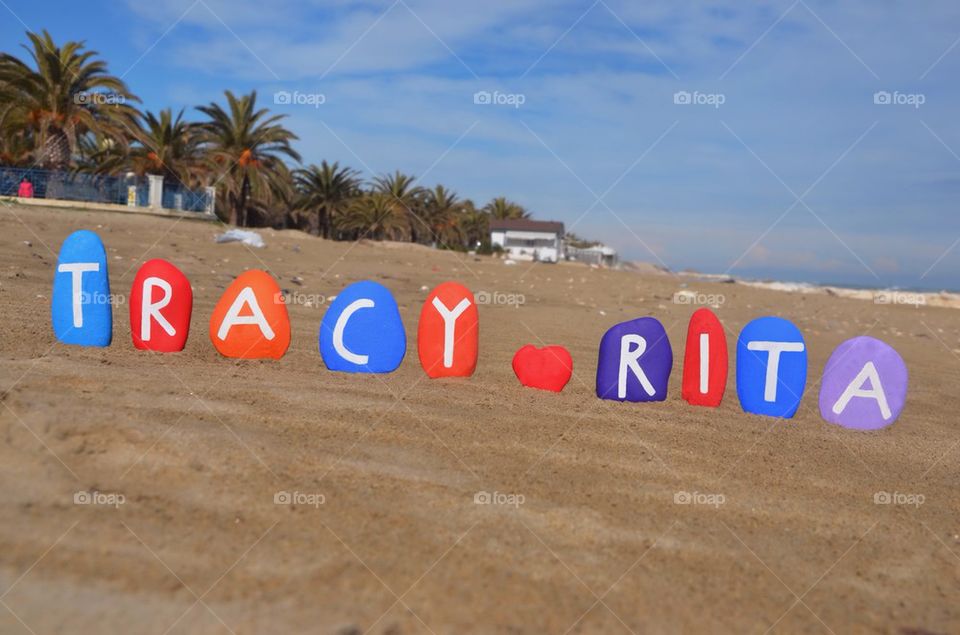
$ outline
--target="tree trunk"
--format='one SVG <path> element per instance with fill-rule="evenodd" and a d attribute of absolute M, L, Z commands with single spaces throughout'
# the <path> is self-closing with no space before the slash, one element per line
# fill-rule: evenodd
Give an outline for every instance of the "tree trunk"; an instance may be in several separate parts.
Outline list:
<path fill-rule="evenodd" d="M 70 160 L 70 146 L 69 141 L 65 132 L 59 128 L 54 127 L 49 129 L 41 148 L 41 152 L 37 162 L 42 167 L 53 170 L 65 170 L 69 168 Z"/>
<path fill-rule="evenodd" d="M 238 212 L 240 224 L 240 226 L 247 226 L 247 205 L 249 197 L 250 183 L 248 175 L 244 173 L 241 189 Z"/>
<path fill-rule="evenodd" d="M 408 209 L 408 220 L 410 228 L 410 232 L 411 242 L 415 244 L 419 243 L 418 237 L 418 233 L 416 227 L 418 220 L 415 215 L 412 211 Z"/>
<path fill-rule="evenodd" d="M 317 217 L 317 235 L 326 239 L 327 235 L 327 214 L 325 205 L 318 208 Z"/>
<path fill-rule="evenodd" d="M 238 222 L 238 212 L 239 204 L 238 197 L 232 194 L 228 195 L 229 207 L 229 216 L 228 221 L 230 225 L 236 226 Z"/>

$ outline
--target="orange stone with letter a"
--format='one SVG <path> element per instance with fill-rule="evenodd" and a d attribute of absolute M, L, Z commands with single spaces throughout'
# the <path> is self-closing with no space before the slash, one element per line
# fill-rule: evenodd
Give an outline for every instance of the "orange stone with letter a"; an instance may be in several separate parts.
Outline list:
<path fill-rule="evenodd" d="M 429 377 L 434 378 L 472 375 L 477 365 L 479 332 L 479 317 L 473 294 L 464 286 L 455 282 L 443 282 L 428 295 L 421 312 L 418 328 L 418 352 L 421 365 Z"/>
<path fill-rule="evenodd" d="M 216 349 L 225 357 L 250 359 L 265 358 L 279 359 L 284 355 L 290 343 L 291 329 L 288 314 L 280 288 L 269 274 L 261 270 L 250 270 L 237 277 L 226 290 L 216 305 L 210 321 L 210 337 Z"/>

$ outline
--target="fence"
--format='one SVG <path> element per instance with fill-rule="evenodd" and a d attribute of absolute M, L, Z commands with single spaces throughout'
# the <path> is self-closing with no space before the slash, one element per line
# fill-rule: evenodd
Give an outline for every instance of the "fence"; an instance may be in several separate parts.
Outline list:
<path fill-rule="evenodd" d="M 18 196 L 21 181 L 25 178 L 33 185 L 33 198 L 39 198 L 119 205 L 130 207 L 153 208 L 201 213 L 213 215 L 214 195 L 213 187 L 200 190 L 190 190 L 177 183 L 173 184 L 166 182 L 159 176 L 138 177 L 132 174 L 117 176 L 65 172 L 28 168 L 0 167 L 0 196 Z"/>
<path fill-rule="evenodd" d="M 202 191 L 190 190 L 178 184 L 172 186 L 166 183 L 163 185 L 162 202 L 162 207 L 166 209 L 195 212 L 206 212 L 208 209 L 213 210 L 212 204 L 211 193 L 205 190 Z"/>

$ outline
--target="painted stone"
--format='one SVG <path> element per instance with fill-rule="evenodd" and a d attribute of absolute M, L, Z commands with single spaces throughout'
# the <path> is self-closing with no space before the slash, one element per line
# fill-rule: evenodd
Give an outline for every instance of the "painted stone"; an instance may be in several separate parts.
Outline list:
<path fill-rule="evenodd" d="M 572 376 L 573 362 L 571 355 L 564 347 L 555 345 L 538 348 L 533 345 L 528 344 L 519 349 L 515 354 L 512 362 L 513 370 L 523 386 L 556 392 L 561 392 Z"/>
<path fill-rule="evenodd" d="M 347 286 L 334 300 L 322 320 L 319 333 L 319 348 L 323 361 L 330 370 L 355 373 L 386 373 L 394 371 L 401 364 L 406 352 L 406 336 L 396 300 L 386 287 L 374 281 L 360 281 Z"/>
<path fill-rule="evenodd" d="M 86 230 L 79 230 L 68 236 L 61 247 L 54 277 L 51 308 L 52 325 L 56 337 L 60 342 L 77 345 L 105 347 L 110 345 L 112 338 L 112 311 L 107 261 L 104 245 L 96 233 Z"/>
<path fill-rule="evenodd" d="M 708 308 L 699 308 L 691 317 L 687 332 L 682 381 L 682 398 L 692 405 L 715 407 L 720 405 L 725 391 L 728 371 L 728 356 L 726 339 L 723 327 L 716 315 Z"/>
<path fill-rule="evenodd" d="M 654 317 L 643 317 L 618 324 L 610 328 L 601 338 L 596 381 L 596 393 L 599 398 L 612 400 L 638 402 L 665 400 L 673 361 L 672 349 L 666 332 L 662 324 Z"/>
<path fill-rule="evenodd" d="M 750 322 L 742 330 L 738 338 L 736 367 L 737 391 L 741 406 L 745 412 L 784 418 L 791 418 L 799 407 L 805 386 L 807 374 L 807 351 L 802 335 L 798 328 L 787 320 L 777 317 L 761 317 Z"/>
<path fill-rule="evenodd" d="M 464 286 L 455 282 L 444 282 L 435 288 L 428 296 L 423 306 L 418 324 L 418 335 L 417 344 L 420 363 L 427 375 L 432 378 L 458 376 L 469 376 L 474 373 L 478 360 L 479 320 L 478 311 L 472 293 Z"/>
<path fill-rule="evenodd" d="M 272 276 L 263 270 L 249 270 L 237 277 L 227 288 L 216 305 L 211 317 L 209 335 L 216 349 L 225 357 L 249 359 L 269 358 L 278 359 L 284 355 L 290 343 L 291 335 L 290 321 L 280 288 Z"/>
<path fill-rule="evenodd" d="M 183 350 L 188 336 L 193 303 L 192 289 L 186 276 L 174 264 L 162 259 L 152 259 L 143 264 L 136 274 L 131 290 L 129 311 L 132 340 L 136 349 L 163 352 L 175 352 Z"/>
<path fill-rule="evenodd" d="M 848 428 L 862 430 L 880 429 L 893 423 L 902 412 L 906 399 L 908 383 L 908 371 L 903 359 L 891 346 L 880 340 L 865 335 L 846 340 L 832 353 L 825 366 L 819 398 L 820 415 L 827 421 Z"/>

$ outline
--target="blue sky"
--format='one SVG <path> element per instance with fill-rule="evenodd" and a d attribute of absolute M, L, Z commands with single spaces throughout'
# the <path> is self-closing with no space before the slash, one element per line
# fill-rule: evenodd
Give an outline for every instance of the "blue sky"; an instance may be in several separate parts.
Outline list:
<path fill-rule="evenodd" d="M 882 0 L 738 2 L 500 0 L 456 3 L 446 0 L 328 1 L 319 6 L 288 0 L 186 0 L 47 2 L 4 0 L 0 5 L 0 36 L 6 51 L 22 42 L 25 28 L 50 30 L 58 40 L 85 39 L 152 109 L 191 107 L 220 98 L 223 89 L 259 91 L 262 103 L 289 115 L 305 161 L 337 160 L 369 174 L 398 169 L 419 176 L 427 187 L 439 182 L 480 203 L 503 194 L 527 206 L 539 219 L 564 221 L 577 234 L 606 241 L 627 258 L 698 270 L 783 279 L 928 288 L 960 288 L 960 126 L 957 115 L 960 102 L 960 2 L 940 0 L 919 3 Z M 283 90 L 302 103 L 274 104 L 274 95 Z M 475 94 L 483 90 L 501 103 L 475 103 Z"/>

